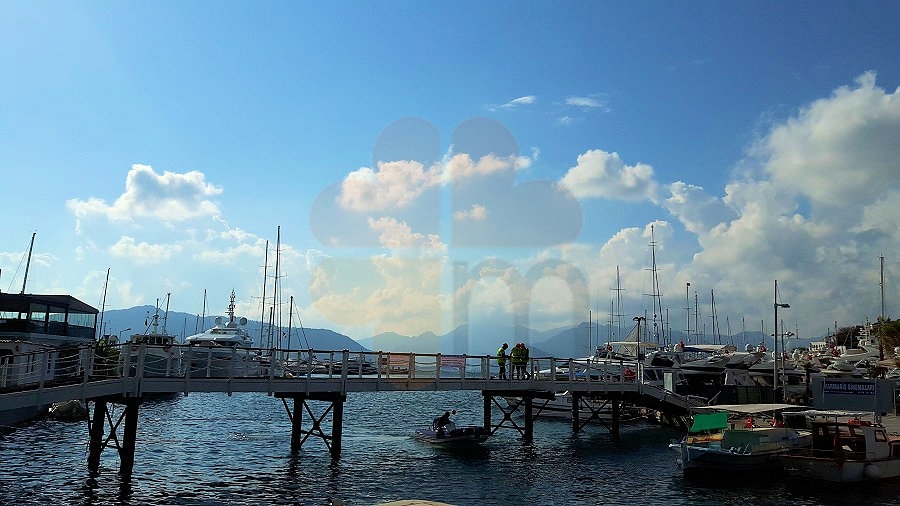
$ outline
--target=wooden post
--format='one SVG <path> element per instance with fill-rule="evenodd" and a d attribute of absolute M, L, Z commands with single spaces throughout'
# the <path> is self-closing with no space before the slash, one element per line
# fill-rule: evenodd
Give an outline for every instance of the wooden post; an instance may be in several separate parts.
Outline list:
<path fill-rule="evenodd" d="M 302 420 L 304 397 L 293 397 L 293 412 L 291 418 L 292 427 L 291 432 L 291 438 L 290 447 L 292 452 L 300 451 L 302 439 Z"/>
<path fill-rule="evenodd" d="M 133 470 L 139 409 L 142 399 L 138 397 L 130 397 L 125 400 L 125 422 L 123 432 L 123 438 L 122 447 L 120 450 L 120 474 L 123 479 L 130 479 Z"/>
<path fill-rule="evenodd" d="M 106 417 L 107 409 L 106 402 L 101 400 L 95 400 L 92 421 L 89 428 L 89 440 L 88 469 L 91 474 L 95 474 L 99 472 L 100 457 L 103 446 L 103 438 L 105 430 Z"/>
<path fill-rule="evenodd" d="M 524 396 L 525 420 L 525 427 L 523 437 L 526 442 L 532 441 L 533 437 L 533 415 L 532 411 L 533 403 L 533 397 L 529 396 Z"/>
<path fill-rule="evenodd" d="M 613 436 L 617 441 L 619 438 L 620 413 L 621 403 L 620 399 L 618 395 L 617 395 L 613 397 L 612 404 L 612 432 Z"/>
<path fill-rule="evenodd" d="M 492 427 L 492 419 L 491 412 L 492 396 L 486 392 L 482 392 L 483 396 L 483 426 L 485 430 L 490 434 Z"/>
<path fill-rule="evenodd" d="M 346 397 L 342 395 L 336 397 L 333 402 L 334 411 L 333 412 L 332 437 L 331 455 L 334 460 L 340 458 L 341 449 L 343 410 L 344 404 Z"/>
<path fill-rule="evenodd" d="M 581 394 L 576 392 L 571 392 L 572 400 L 572 422 L 573 434 L 577 434 L 580 429 L 580 416 L 579 418 L 580 410 Z"/>

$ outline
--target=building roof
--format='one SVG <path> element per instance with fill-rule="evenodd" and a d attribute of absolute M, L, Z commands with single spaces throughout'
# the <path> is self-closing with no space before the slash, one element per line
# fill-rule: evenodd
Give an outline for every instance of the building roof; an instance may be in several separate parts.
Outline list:
<path fill-rule="evenodd" d="M 26 313 L 38 306 L 49 307 L 52 312 L 63 312 L 67 309 L 69 313 L 99 314 L 99 310 L 69 295 L 41 294 L 22 294 L 0 293 L 0 311 L 5 312 L 19 312 Z"/>

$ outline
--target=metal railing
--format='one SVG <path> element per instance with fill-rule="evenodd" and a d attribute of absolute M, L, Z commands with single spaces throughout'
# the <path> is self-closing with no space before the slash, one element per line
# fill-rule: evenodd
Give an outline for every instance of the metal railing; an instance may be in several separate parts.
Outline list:
<path fill-rule="evenodd" d="M 142 381 L 178 378 L 178 383 L 166 383 L 172 391 L 198 391 L 215 382 L 251 379 L 266 379 L 264 383 L 253 383 L 255 391 L 272 392 L 296 382 L 337 381 L 340 389 L 344 393 L 352 383 L 390 382 L 395 383 L 449 382 L 458 389 L 472 388 L 538 388 L 552 391 L 576 384 L 593 384 L 599 388 L 614 385 L 641 385 L 639 364 L 626 361 L 588 361 L 584 359 L 545 357 L 529 358 L 526 364 L 527 379 L 498 378 L 499 367 L 495 356 L 485 355 L 301 349 L 273 349 L 194 345 L 106 344 L 95 343 L 88 346 L 51 349 L 17 355 L 4 355 L 0 360 L 0 395 L 12 392 L 31 391 L 67 385 L 87 385 L 94 382 L 120 380 L 120 393 L 138 395 L 143 391 Z"/>

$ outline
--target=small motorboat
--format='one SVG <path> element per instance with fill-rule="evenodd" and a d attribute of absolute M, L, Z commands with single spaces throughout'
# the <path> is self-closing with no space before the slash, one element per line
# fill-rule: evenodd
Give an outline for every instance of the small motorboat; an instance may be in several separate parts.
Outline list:
<path fill-rule="evenodd" d="M 435 419 L 431 425 L 415 430 L 415 439 L 435 445 L 448 447 L 474 445 L 484 442 L 489 437 L 490 432 L 482 426 L 458 426 L 451 421 L 446 422 L 442 425 L 439 424 L 439 419 Z"/>

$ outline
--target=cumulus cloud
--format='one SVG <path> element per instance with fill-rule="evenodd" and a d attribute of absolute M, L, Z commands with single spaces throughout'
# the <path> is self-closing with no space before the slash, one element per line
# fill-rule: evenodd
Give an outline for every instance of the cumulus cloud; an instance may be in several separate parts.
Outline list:
<path fill-rule="evenodd" d="M 379 240 L 382 246 L 395 250 L 400 249 L 419 248 L 430 251 L 443 252 L 447 248 L 441 243 L 438 234 L 430 234 L 414 233 L 408 225 L 393 218 L 385 217 L 376 219 L 370 218 L 368 223 L 372 229 L 379 233 Z"/>
<path fill-rule="evenodd" d="M 581 108 L 586 108 L 590 109 L 602 107 L 604 104 L 596 99 L 588 97 L 579 97 L 570 97 L 565 100 L 565 103 L 568 105 Z"/>
<path fill-rule="evenodd" d="M 473 220 L 479 221 L 486 219 L 488 213 L 486 209 L 483 205 L 476 204 L 472 204 L 471 208 L 467 210 L 461 210 L 453 212 L 453 219 L 458 221 Z"/>
<path fill-rule="evenodd" d="M 640 163 L 633 166 L 627 166 L 616 152 L 611 153 L 601 150 L 590 150 L 577 157 L 577 165 L 569 170 L 558 183 L 578 198 L 601 198 L 632 201 L 647 200 L 655 201 L 657 197 L 658 185 L 653 178 L 654 174 L 652 166 Z"/>
<path fill-rule="evenodd" d="M 889 94 L 875 85 L 875 74 L 870 72 L 858 77 L 853 87 L 846 86 L 838 88 L 830 97 L 817 100 L 800 110 L 799 114 L 776 126 L 754 149 L 765 158 L 765 171 L 775 183 L 792 189 L 810 199 L 813 203 L 827 207 L 840 206 L 847 201 L 870 202 L 878 198 L 886 188 L 896 188 L 900 182 L 900 173 L 897 169 L 897 161 L 900 157 L 900 88 Z"/>
<path fill-rule="evenodd" d="M 174 244 L 152 244 L 143 241 L 137 242 L 133 237 L 123 236 L 115 244 L 110 247 L 110 253 L 115 256 L 126 258 L 137 264 L 156 264 L 166 262 L 170 260 L 174 254 L 180 253 L 183 249 L 182 245 Z"/>
<path fill-rule="evenodd" d="M 506 108 L 511 108 L 518 107 L 526 105 L 531 105 L 535 103 L 536 99 L 535 95 L 530 95 L 526 96 L 523 96 L 512 100 L 502 106 Z"/>
<path fill-rule="evenodd" d="M 428 189 L 440 183 L 441 170 L 439 166 L 433 166 L 427 169 L 418 161 L 394 161 L 390 162 L 379 162 L 376 170 L 364 167 L 349 174 L 342 182 L 338 202 L 344 208 L 359 211 L 378 211 L 390 208 L 402 208 L 408 206 Z"/>
<path fill-rule="evenodd" d="M 112 221 L 131 221 L 143 218 L 157 219 L 166 222 L 177 222 L 202 217 L 214 216 L 219 214 L 218 204 L 209 199 L 222 193 L 222 189 L 206 181 L 203 172 L 191 171 L 183 174 L 166 171 L 158 175 L 151 166 L 134 164 L 126 177 L 125 192 L 110 205 L 103 199 L 92 197 L 86 200 L 78 199 L 71 199 L 66 202 L 67 208 L 73 212 L 79 222 L 82 218 L 93 215 L 103 216 Z"/>

